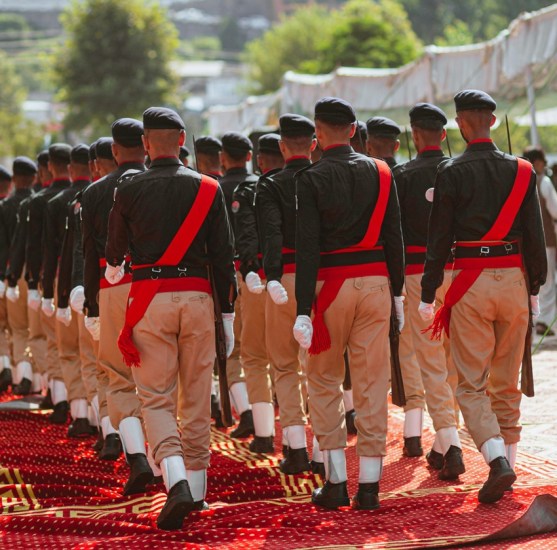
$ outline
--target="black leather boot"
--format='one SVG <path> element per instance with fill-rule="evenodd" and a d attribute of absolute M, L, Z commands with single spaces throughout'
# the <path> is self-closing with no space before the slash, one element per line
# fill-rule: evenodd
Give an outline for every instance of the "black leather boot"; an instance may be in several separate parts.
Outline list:
<path fill-rule="evenodd" d="M 356 435 L 357 433 L 357 429 L 355 425 L 356 412 L 353 408 L 352 410 L 345 413 L 346 423 L 347 433 L 351 435 Z"/>
<path fill-rule="evenodd" d="M 290 448 L 285 459 L 281 460 L 279 467 L 281 472 L 292 475 L 312 470 L 309 461 L 308 454 L 306 448 L 294 449 Z"/>
<path fill-rule="evenodd" d="M 219 400 L 215 394 L 211 394 L 211 418 L 215 420 L 215 427 L 219 428 L 223 428 L 224 426 L 222 419 Z"/>
<path fill-rule="evenodd" d="M 235 438 L 245 438 L 255 434 L 253 421 L 253 417 L 251 409 L 250 409 L 243 412 L 240 417 L 240 421 L 237 427 L 230 433 L 230 437 Z"/>
<path fill-rule="evenodd" d="M 327 480 L 325 484 L 322 488 L 315 489 L 312 494 L 312 502 L 319 506 L 330 509 L 336 509 L 343 506 L 350 506 L 350 501 L 347 489 L 347 482 L 335 483 L 334 484 Z"/>
<path fill-rule="evenodd" d="M 462 450 L 458 447 L 451 445 L 448 451 L 443 457 L 443 465 L 438 477 L 441 480 L 450 480 L 457 479 L 459 475 L 465 472 L 465 466 L 464 466 Z"/>
<path fill-rule="evenodd" d="M 249 449 L 251 452 L 265 454 L 274 454 L 274 437 L 272 436 L 266 437 L 254 436 L 254 438 L 249 445 Z"/>
<path fill-rule="evenodd" d="M 360 510 L 374 510 L 380 508 L 379 497 L 379 485 L 378 481 L 373 483 L 359 483 L 357 492 L 352 501 L 353 508 Z"/>
<path fill-rule="evenodd" d="M 134 454 L 128 454 L 125 456 L 130 467 L 130 474 L 123 490 L 123 494 L 124 496 L 133 494 L 144 493 L 146 489 L 146 485 L 152 481 L 153 477 L 153 473 L 147 459 L 146 455 L 141 453 Z"/>
<path fill-rule="evenodd" d="M 47 391 L 47 393 L 42 400 L 39 405 L 39 409 L 44 410 L 53 409 L 54 405 L 52 401 L 51 392 L 50 387 Z"/>
<path fill-rule="evenodd" d="M 195 505 L 187 480 L 182 480 L 172 486 L 168 494 L 167 500 L 157 519 L 157 525 L 160 529 L 169 530 L 173 530 L 180 529 L 185 518 L 194 508 Z"/>
<path fill-rule="evenodd" d="M 478 500 L 482 503 L 493 503 L 501 499 L 504 493 L 516 480 L 516 475 L 505 457 L 497 457 L 489 463 L 490 471 L 488 478 L 482 487 L 479 491 Z"/>
<path fill-rule="evenodd" d="M 325 479 L 326 475 L 325 467 L 323 462 L 319 462 L 315 461 L 312 460 L 310 464 L 312 473 L 313 473 L 320 476 L 324 479 Z"/>
<path fill-rule="evenodd" d="M 439 470 L 443 469 L 443 455 L 433 449 L 426 454 L 426 459 L 428 464 L 432 469 Z"/>
<path fill-rule="evenodd" d="M 104 439 L 101 428 L 100 430 L 99 428 L 97 439 L 95 443 L 92 448 L 96 453 L 100 453 L 103 448 L 104 444 Z"/>
<path fill-rule="evenodd" d="M 423 455 L 423 451 L 421 443 L 421 437 L 410 437 L 408 438 L 404 438 L 403 456 L 408 457 L 418 457 Z"/>
<path fill-rule="evenodd" d="M 10 385 L 12 385 L 12 376 L 11 369 L 9 368 L 5 368 L 1 371 L 0 376 L 0 393 L 7 391 Z"/>
<path fill-rule="evenodd" d="M 48 420 L 50 423 L 57 424 L 65 424 L 68 419 L 69 409 L 70 411 L 69 403 L 66 401 L 61 401 L 53 407 L 53 412 L 49 415 Z"/>
<path fill-rule="evenodd" d="M 111 433 L 105 438 L 103 447 L 98 457 L 103 460 L 116 461 L 120 456 L 122 452 L 122 447 L 121 440 L 119 434 L 115 433 Z"/>
<path fill-rule="evenodd" d="M 31 380 L 27 378 L 23 378 L 20 382 L 20 383 L 12 387 L 12 390 L 15 395 L 20 395 L 25 396 L 29 394 L 31 392 L 32 382 Z"/>
<path fill-rule="evenodd" d="M 92 426 L 87 418 L 79 418 L 74 420 L 73 420 L 68 428 L 67 436 L 71 438 L 76 438 L 87 437 L 91 436 L 96 435 L 97 431 L 95 427 Z"/>

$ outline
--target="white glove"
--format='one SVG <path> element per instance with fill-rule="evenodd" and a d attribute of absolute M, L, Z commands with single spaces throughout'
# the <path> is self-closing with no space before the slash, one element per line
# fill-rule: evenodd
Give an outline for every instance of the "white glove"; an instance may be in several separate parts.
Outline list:
<path fill-rule="evenodd" d="M 105 272 L 105 277 L 108 282 L 113 285 L 118 283 L 123 278 L 125 273 L 124 268 L 124 262 L 119 266 L 114 267 L 107 264 Z"/>
<path fill-rule="evenodd" d="M 69 327 L 71 323 L 72 317 L 71 309 L 68 307 L 64 308 L 58 308 L 56 312 L 56 319 L 67 327 Z"/>
<path fill-rule="evenodd" d="M 28 296 L 27 301 L 28 307 L 32 309 L 34 311 L 38 312 L 41 306 L 41 297 L 39 291 L 35 289 L 32 289 L 28 291 Z"/>
<path fill-rule="evenodd" d="M 87 315 L 84 319 L 84 324 L 94 340 L 97 341 L 100 339 L 100 317 L 87 317 Z"/>
<path fill-rule="evenodd" d="M 530 296 L 530 300 L 532 313 L 533 322 L 535 323 L 540 314 L 539 296 L 537 295 L 535 296 Z"/>
<path fill-rule="evenodd" d="M 233 327 L 235 315 L 234 313 L 223 313 L 222 316 L 224 331 L 225 335 L 226 349 L 226 354 L 227 358 L 230 357 L 234 347 L 235 342 L 234 337 L 234 332 Z"/>
<path fill-rule="evenodd" d="M 284 304 L 288 302 L 288 295 L 286 290 L 280 282 L 276 281 L 271 281 L 267 283 L 267 290 L 271 298 L 275 304 L 280 305 Z"/>
<path fill-rule="evenodd" d="M 294 337 L 299 344 L 301 348 L 307 350 L 311 345 L 313 334 L 313 326 L 310 317 L 306 315 L 298 315 L 295 322 L 293 329 L 293 333 Z"/>
<path fill-rule="evenodd" d="M 398 329 L 400 333 L 404 326 L 405 319 L 404 314 L 404 308 L 403 304 L 404 300 L 404 296 L 394 296 L 394 300 L 395 310 L 398 322 Z"/>
<path fill-rule="evenodd" d="M 249 291 L 255 294 L 261 294 L 265 287 L 262 283 L 261 279 L 257 273 L 253 272 L 249 272 L 245 278 L 246 287 L 247 286 Z"/>
<path fill-rule="evenodd" d="M 421 301 L 418 308 L 418 311 L 421 317 L 425 321 L 430 321 L 434 319 L 435 314 L 434 309 L 435 311 L 435 302 L 429 304 Z"/>
<path fill-rule="evenodd" d="M 19 298 L 19 289 L 16 285 L 15 287 L 8 287 L 6 291 L 6 298 L 13 303 L 17 302 Z"/>
<path fill-rule="evenodd" d="M 53 303 L 53 299 L 44 299 L 43 297 L 41 308 L 44 314 L 48 317 L 52 317 L 55 313 L 55 307 Z"/>
<path fill-rule="evenodd" d="M 3 298 L 5 295 L 6 290 L 6 286 L 4 282 L 0 280 L 0 298 Z"/>
<path fill-rule="evenodd" d="M 70 294 L 70 303 L 71 309 L 78 313 L 83 313 L 84 303 L 85 299 L 84 290 L 84 286 L 78 286 L 73 288 Z"/>

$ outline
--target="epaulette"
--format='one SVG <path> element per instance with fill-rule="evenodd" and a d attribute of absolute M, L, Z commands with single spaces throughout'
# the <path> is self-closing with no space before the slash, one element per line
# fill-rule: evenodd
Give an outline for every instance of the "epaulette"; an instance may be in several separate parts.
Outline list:
<path fill-rule="evenodd" d="M 142 170 L 134 169 L 128 169 L 118 178 L 116 186 L 117 185 L 118 186 L 124 183 L 131 181 L 135 175 L 139 174 L 144 173 Z"/>

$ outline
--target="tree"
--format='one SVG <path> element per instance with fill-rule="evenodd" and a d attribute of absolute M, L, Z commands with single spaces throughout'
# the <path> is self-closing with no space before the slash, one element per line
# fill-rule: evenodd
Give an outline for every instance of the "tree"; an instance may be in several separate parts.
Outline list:
<path fill-rule="evenodd" d="M 106 133 L 115 119 L 123 116 L 138 117 L 150 105 L 169 103 L 175 84 L 175 80 L 170 70 L 169 63 L 178 44 L 176 30 L 158 4 L 150 1 L 134 0 L 86 0 L 82 2 L 74 0 L 62 16 L 62 23 L 68 37 L 64 46 L 57 54 L 54 66 L 55 79 L 61 90 L 61 99 L 67 103 L 66 127 L 70 129 L 81 129 L 89 126 L 96 133 Z"/>
<path fill-rule="evenodd" d="M 230 17 L 225 17 L 220 25 L 219 32 L 219 37 L 223 50 L 229 52 L 241 52 L 245 46 L 246 40 L 246 33 L 239 25 L 237 19 Z"/>

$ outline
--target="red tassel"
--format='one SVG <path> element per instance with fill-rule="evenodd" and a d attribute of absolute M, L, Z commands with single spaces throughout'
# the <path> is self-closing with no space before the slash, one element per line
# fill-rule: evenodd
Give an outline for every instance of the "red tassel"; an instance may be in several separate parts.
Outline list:
<path fill-rule="evenodd" d="M 451 309 L 443 305 L 437 312 L 431 325 L 425 329 L 424 328 L 420 333 L 425 334 L 431 330 L 430 340 L 440 340 L 444 329 L 448 338 L 449 336 L 449 328 L 451 313 Z"/>
<path fill-rule="evenodd" d="M 130 326 L 125 324 L 120 333 L 118 340 L 118 346 L 123 356 L 123 360 L 128 367 L 140 367 L 140 356 L 138 351 L 134 344 L 132 337 L 133 330 Z"/>
<path fill-rule="evenodd" d="M 310 355 L 317 355 L 322 352 L 329 350 L 331 346 L 331 342 L 330 335 L 324 320 L 324 316 L 321 312 L 315 315 L 313 322 L 313 333 L 311 345 L 308 351 Z"/>

